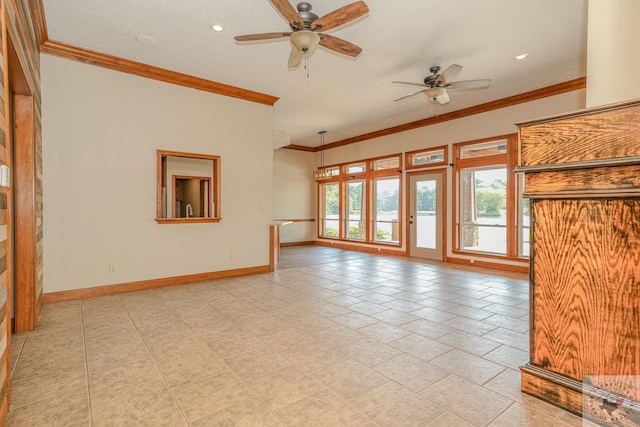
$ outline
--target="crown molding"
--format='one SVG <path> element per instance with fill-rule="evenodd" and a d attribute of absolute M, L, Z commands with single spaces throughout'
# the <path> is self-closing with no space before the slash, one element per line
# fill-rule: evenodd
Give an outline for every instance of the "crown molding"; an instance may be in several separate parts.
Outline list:
<path fill-rule="evenodd" d="M 41 52 L 48 54 L 126 73 L 208 92 L 272 106 L 280 98 L 192 76 L 137 62 L 77 47 L 51 40 L 46 40 L 41 46 Z"/>
<path fill-rule="evenodd" d="M 368 133 L 326 144 L 322 148 L 316 147 L 312 150 L 315 152 L 339 147 L 402 132 L 435 124 L 458 119 L 491 111 L 533 101 L 544 98 L 586 88 L 586 77 L 582 77 L 572 80 L 519 94 L 459 110 L 437 116 L 424 119 Z M 281 148 L 300 150 L 299 145 L 290 145 Z M 303 151 L 309 151 L 308 146 Z"/>
<path fill-rule="evenodd" d="M 48 32 L 47 28 L 42 0 L 28 0 L 28 4 L 32 19 L 37 43 L 41 45 L 48 40 Z"/>

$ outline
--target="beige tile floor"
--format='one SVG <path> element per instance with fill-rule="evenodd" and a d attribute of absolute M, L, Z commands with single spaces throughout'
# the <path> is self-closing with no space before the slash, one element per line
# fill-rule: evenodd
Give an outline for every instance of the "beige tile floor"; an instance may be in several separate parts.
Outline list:
<path fill-rule="evenodd" d="M 437 426 L 582 426 L 581 418 L 519 392 L 519 365 L 528 359 L 528 284 L 526 276 L 450 265 L 309 246 L 283 249 L 277 272 L 44 305 L 40 326 L 32 333 L 12 336 L 11 408 L 8 426 Z"/>

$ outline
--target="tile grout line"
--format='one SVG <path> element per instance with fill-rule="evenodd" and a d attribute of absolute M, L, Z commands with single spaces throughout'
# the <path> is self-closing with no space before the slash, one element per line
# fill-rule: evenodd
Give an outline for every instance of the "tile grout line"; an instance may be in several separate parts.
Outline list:
<path fill-rule="evenodd" d="M 89 427 L 93 426 L 92 401 L 92 396 L 91 385 L 88 366 L 89 366 L 88 357 L 86 338 L 85 331 L 85 324 L 84 319 L 85 315 L 84 304 L 84 299 L 80 299 L 80 318 L 82 329 L 82 337 L 84 354 L 85 368 L 85 375 L 87 387 L 87 391 L 89 416 Z"/>

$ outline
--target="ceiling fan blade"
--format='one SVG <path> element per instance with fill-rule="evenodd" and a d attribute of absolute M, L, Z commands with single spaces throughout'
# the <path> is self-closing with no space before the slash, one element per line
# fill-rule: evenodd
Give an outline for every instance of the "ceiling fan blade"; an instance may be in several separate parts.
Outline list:
<path fill-rule="evenodd" d="M 356 45 L 342 39 L 322 33 L 320 36 L 321 40 L 320 40 L 319 44 L 324 47 L 342 54 L 353 57 L 357 57 L 361 53 L 362 49 Z"/>
<path fill-rule="evenodd" d="M 447 85 L 447 89 L 455 90 L 458 89 L 479 89 L 488 87 L 490 84 L 490 79 L 480 79 L 478 80 L 470 80 L 453 82 Z"/>
<path fill-rule="evenodd" d="M 288 60 L 288 68 L 294 68 L 298 66 L 304 56 L 304 52 L 300 50 L 293 46 Z"/>
<path fill-rule="evenodd" d="M 447 92 L 444 92 L 441 96 L 437 97 L 437 102 L 441 104 L 445 104 L 449 102 L 450 100 L 449 96 L 448 96 Z"/>
<path fill-rule="evenodd" d="M 368 7 L 364 1 L 357 1 L 335 10 L 321 17 L 313 22 L 312 30 L 324 31 L 343 25 L 369 12 Z"/>
<path fill-rule="evenodd" d="M 420 91 L 414 92 L 397 99 L 394 100 L 394 102 L 406 99 L 407 98 L 414 96 L 418 94 L 424 93 L 424 91 L 422 90 Z"/>
<path fill-rule="evenodd" d="M 273 5 L 288 22 L 292 27 L 299 29 L 303 28 L 302 20 L 296 9 L 293 6 L 288 0 L 270 0 Z"/>
<path fill-rule="evenodd" d="M 391 83 L 398 84 L 414 86 L 427 87 L 429 87 L 423 83 L 406 82 L 400 81 L 394 81 Z"/>
<path fill-rule="evenodd" d="M 289 32 L 275 32 L 271 33 L 266 33 L 246 35 L 236 36 L 233 38 L 237 41 L 254 41 L 271 39 L 275 39 L 288 37 L 293 33 Z"/>
<path fill-rule="evenodd" d="M 452 81 L 455 77 L 461 70 L 462 66 L 456 64 L 452 64 L 440 74 L 436 80 L 437 85 L 439 83 L 445 84 L 448 81 Z"/>

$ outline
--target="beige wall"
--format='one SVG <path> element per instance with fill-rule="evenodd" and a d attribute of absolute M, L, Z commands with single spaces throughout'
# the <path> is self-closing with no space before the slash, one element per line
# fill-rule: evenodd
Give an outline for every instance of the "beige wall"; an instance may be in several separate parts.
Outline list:
<path fill-rule="evenodd" d="M 589 0 L 588 18 L 587 57 L 587 106 L 592 107 L 640 98 L 640 57 L 637 53 L 640 39 L 640 26 L 638 22 L 640 15 L 640 0 Z"/>
<path fill-rule="evenodd" d="M 42 54 L 44 173 L 45 190 L 44 209 L 45 293 L 66 290 L 199 273 L 269 265 L 269 226 L 272 220 L 272 107 L 159 82 Z M 160 225 L 155 222 L 156 200 L 156 149 L 220 155 L 222 176 L 222 222 L 213 224 Z M 109 263 L 117 263 L 117 272 L 109 272 Z"/>
<path fill-rule="evenodd" d="M 314 153 L 285 149 L 276 149 L 274 153 L 274 180 L 273 184 L 274 190 L 274 219 L 316 219 L 316 186 L 312 179 L 312 173 L 315 168 L 316 155 Z M 280 227 L 280 243 L 313 241 L 317 239 L 317 222 L 295 222 Z"/>
<path fill-rule="evenodd" d="M 325 151 L 325 164 L 328 165 L 405 152 L 425 148 L 513 133 L 517 131 L 516 123 L 559 113 L 585 108 L 585 90 L 580 90 L 477 115 L 420 128 Z M 274 184 L 274 199 L 285 200 L 281 189 L 291 185 L 304 190 L 300 193 L 301 197 L 309 197 L 305 203 L 312 205 L 313 217 L 317 217 L 315 193 L 306 189 L 308 185 L 313 185 L 311 174 L 314 167 L 320 162 L 316 159 L 309 165 L 307 153 L 302 153 L 298 159 L 289 153 L 288 157 L 276 156 L 274 162 L 276 172 Z M 451 219 L 447 218 L 448 257 L 452 255 L 452 226 Z M 452 211 L 452 199 L 451 194 L 452 174 L 450 168 L 447 176 L 449 193 L 447 197 L 448 212 Z M 285 164 L 292 161 L 297 161 L 299 166 Z M 406 209 L 406 194 L 401 206 Z M 301 173 L 304 167 L 309 168 L 305 174 Z M 288 174 L 282 170 L 283 167 L 292 172 Z M 302 204 L 302 200 L 296 198 L 295 203 Z M 482 256 L 473 258 L 481 260 Z M 297 181 L 294 185 L 289 182 Z M 400 250 L 405 250 L 404 245 Z"/>

